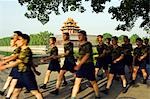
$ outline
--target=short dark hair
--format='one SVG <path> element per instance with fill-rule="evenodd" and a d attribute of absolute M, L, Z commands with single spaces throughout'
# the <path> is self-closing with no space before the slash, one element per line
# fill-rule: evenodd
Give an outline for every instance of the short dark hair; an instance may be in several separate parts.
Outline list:
<path fill-rule="evenodd" d="M 56 38 L 54 37 L 50 37 L 50 39 L 51 39 L 55 42 L 56 42 Z"/>
<path fill-rule="evenodd" d="M 19 36 L 21 36 L 23 33 L 20 31 L 16 31 L 12 32 L 15 33 Z"/>
<path fill-rule="evenodd" d="M 111 38 L 115 40 L 118 41 L 118 37 L 117 36 L 114 36 Z"/>
<path fill-rule="evenodd" d="M 99 35 L 96 37 L 100 37 L 103 38 L 103 35 Z"/>
<path fill-rule="evenodd" d="M 87 35 L 85 30 L 79 30 L 78 33 L 80 33 L 84 35 L 84 36 L 88 36 Z"/>
<path fill-rule="evenodd" d="M 125 35 L 122 37 L 128 39 L 128 36 Z"/>
<path fill-rule="evenodd" d="M 148 38 L 144 38 L 144 41 L 149 41 L 149 39 Z"/>
<path fill-rule="evenodd" d="M 136 42 L 138 41 L 142 41 L 140 42 L 144 41 L 140 38 L 138 38 L 137 37 Z"/>
<path fill-rule="evenodd" d="M 111 41 L 111 38 L 106 38 L 106 40 Z"/>
<path fill-rule="evenodd" d="M 67 32 L 62 33 L 66 35 L 66 36 L 70 36 L 68 32 Z"/>
<path fill-rule="evenodd" d="M 15 38 L 12 37 L 9 39 L 13 40 Z"/>
<path fill-rule="evenodd" d="M 26 34 L 22 34 L 21 37 L 25 40 L 27 40 L 27 45 L 30 41 L 30 36 Z"/>

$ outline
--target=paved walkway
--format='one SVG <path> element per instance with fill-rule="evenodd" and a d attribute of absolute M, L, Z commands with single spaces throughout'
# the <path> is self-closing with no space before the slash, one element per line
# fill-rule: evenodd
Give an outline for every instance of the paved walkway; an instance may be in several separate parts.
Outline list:
<path fill-rule="evenodd" d="M 121 85 L 121 81 L 116 81 L 114 80 L 113 84 L 110 91 L 109 95 L 106 95 L 100 92 L 102 99 L 150 99 L 150 89 L 149 85 L 144 85 L 139 82 L 141 82 L 141 78 L 139 76 L 137 82 L 139 83 L 136 86 L 130 87 L 127 93 L 125 94 L 121 93 L 121 89 L 122 89 Z M 60 95 L 56 96 L 53 95 L 48 92 L 50 92 L 54 90 L 56 81 L 57 74 L 56 72 L 52 72 L 51 76 L 50 81 L 48 84 L 48 88 L 45 90 L 40 89 L 40 90 L 44 96 L 45 99 L 69 99 L 71 94 L 71 91 L 73 84 L 71 81 L 73 78 L 71 74 L 69 72 L 65 75 L 69 84 L 67 86 L 63 87 L 61 87 L 60 91 Z M 81 99 L 94 99 L 94 95 L 95 96 L 93 91 L 92 88 L 89 88 L 85 85 L 89 83 L 87 80 L 83 80 L 82 84 L 80 85 L 82 86 L 81 89 L 82 89 L 80 93 L 79 91 L 78 98 Z M 43 73 L 41 75 L 37 77 L 38 85 L 40 86 L 42 84 L 46 69 L 47 69 L 47 64 L 45 65 L 41 65 L 37 68 Z M 0 72 L 0 89 L 2 88 L 5 81 L 10 70 L 5 70 L 7 71 Z M 24 89 L 20 96 L 20 99 L 36 99 L 29 93 L 24 93 Z M 103 79 L 98 81 L 98 85 L 100 90 L 103 90 L 105 86 L 107 79 L 105 78 Z M 4 97 L 0 96 L 0 99 L 5 99 Z M 150 84 L 150 81 L 148 81 L 148 84 Z"/>

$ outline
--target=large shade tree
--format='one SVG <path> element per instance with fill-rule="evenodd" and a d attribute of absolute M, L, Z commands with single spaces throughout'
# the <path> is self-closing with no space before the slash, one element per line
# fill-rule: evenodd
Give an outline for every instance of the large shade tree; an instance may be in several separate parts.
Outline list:
<path fill-rule="evenodd" d="M 27 11 L 24 15 L 28 18 L 37 18 L 42 24 L 46 24 L 49 20 L 49 15 L 53 12 L 57 15 L 59 15 L 61 11 L 61 8 L 64 13 L 70 11 L 75 11 L 77 10 L 82 13 L 87 10 L 86 9 L 82 3 L 86 1 L 91 3 L 92 11 L 97 13 L 102 12 L 105 8 L 105 3 L 107 2 L 111 2 L 111 0 L 18 0 L 21 5 L 26 5 L 27 7 Z M 149 19 L 150 15 L 149 8 L 150 10 L 150 0 L 121 0 L 120 4 L 120 5 L 116 7 L 114 6 L 110 7 L 108 11 L 111 15 L 112 13 L 112 19 L 116 19 L 117 21 L 124 22 L 116 27 L 116 30 L 120 30 L 127 31 L 131 30 L 134 26 L 135 23 L 138 18 L 142 18 L 143 21 L 141 22 L 139 27 L 144 28 L 148 33 L 150 28 L 150 23 Z"/>

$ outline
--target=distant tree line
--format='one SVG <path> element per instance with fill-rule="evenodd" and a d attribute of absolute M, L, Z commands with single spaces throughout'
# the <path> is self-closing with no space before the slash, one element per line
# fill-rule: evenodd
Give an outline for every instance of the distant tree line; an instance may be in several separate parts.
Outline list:
<path fill-rule="evenodd" d="M 48 41 L 49 37 L 53 36 L 53 33 L 46 31 L 38 33 L 34 34 L 31 34 L 30 37 L 30 41 L 29 45 L 47 45 L 48 43 Z M 10 38 L 12 37 L 7 37 L 0 39 L 0 46 L 10 46 Z"/>
<path fill-rule="evenodd" d="M 141 37 L 140 36 L 136 34 L 134 34 L 130 37 L 128 38 L 130 38 L 130 42 L 133 44 L 135 44 L 137 38 Z M 104 42 L 106 38 L 112 38 L 110 37 L 114 36 L 109 33 L 104 33 L 103 36 Z M 123 37 L 126 35 L 121 35 L 118 37 L 118 41 L 119 43 L 123 42 Z M 143 37 L 142 39 L 144 39 Z M 149 39 L 150 39 L 150 38 L 149 37 Z"/>
<path fill-rule="evenodd" d="M 53 34 L 53 33 L 46 31 L 45 32 L 41 32 L 37 34 L 31 34 L 30 37 L 30 45 L 47 45 L 48 43 L 49 38 L 54 35 Z"/>
<path fill-rule="evenodd" d="M 12 37 L 6 37 L 1 39 L 0 40 L 0 46 L 9 46 L 10 44 L 10 38 Z"/>
<path fill-rule="evenodd" d="M 31 34 L 30 37 L 30 41 L 29 45 L 48 45 L 48 41 L 49 37 L 53 36 L 53 33 L 46 31 L 38 33 L 34 34 Z M 0 46 L 9 46 L 10 44 L 10 37 L 7 37 L 0 39 Z M 136 38 L 140 37 L 136 34 L 134 34 L 130 37 L 129 37 L 132 44 L 134 44 L 136 42 Z M 104 33 L 103 36 L 105 42 L 106 38 L 110 38 L 113 36 L 109 33 Z M 123 43 L 123 36 L 125 35 L 121 35 L 118 37 L 119 39 L 120 44 L 122 41 Z"/>

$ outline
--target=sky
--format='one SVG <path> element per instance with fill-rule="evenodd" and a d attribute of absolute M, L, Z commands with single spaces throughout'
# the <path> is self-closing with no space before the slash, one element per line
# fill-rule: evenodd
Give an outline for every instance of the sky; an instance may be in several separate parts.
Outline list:
<path fill-rule="evenodd" d="M 93 34 L 97 35 L 105 33 L 111 33 L 111 34 L 116 36 L 125 35 L 131 36 L 133 34 L 137 34 L 141 37 L 145 37 L 149 36 L 150 38 L 150 35 L 145 32 L 142 28 L 139 28 L 139 26 L 142 20 L 140 19 L 138 19 L 136 23 L 134 28 L 129 32 L 125 31 L 117 31 L 114 29 L 118 26 L 117 25 L 121 23 L 111 19 L 111 14 L 108 13 L 108 8 L 113 5 L 114 6 L 115 6 L 119 5 L 119 1 L 121 0 L 112 0 L 112 2 L 110 2 L 106 3 L 106 7 L 103 13 L 95 14 L 97 13 L 92 13 L 90 6 L 90 3 L 86 3 L 82 4 L 86 7 L 87 11 L 83 13 L 79 13 L 78 11 L 73 12 L 61 13 L 61 15 L 57 15 L 53 14 L 48 16 L 50 16 L 50 20 L 47 24 L 43 25 L 36 19 L 29 19 L 24 16 L 24 13 L 27 11 L 26 6 L 21 6 L 18 2 L 18 0 L 0 0 L 0 38 L 6 37 L 12 35 L 13 31 L 19 30 L 23 32 L 24 33 L 31 34 L 38 33 L 44 31 L 48 31 L 54 33 L 54 35 L 58 35 L 62 33 L 61 32 L 60 30 L 63 25 L 63 22 L 67 20 L 67 18 L 71 17 L 72 18 L 76 21 L 78 26 L 82 29 L 87 31 L 87 34 Z"/>

